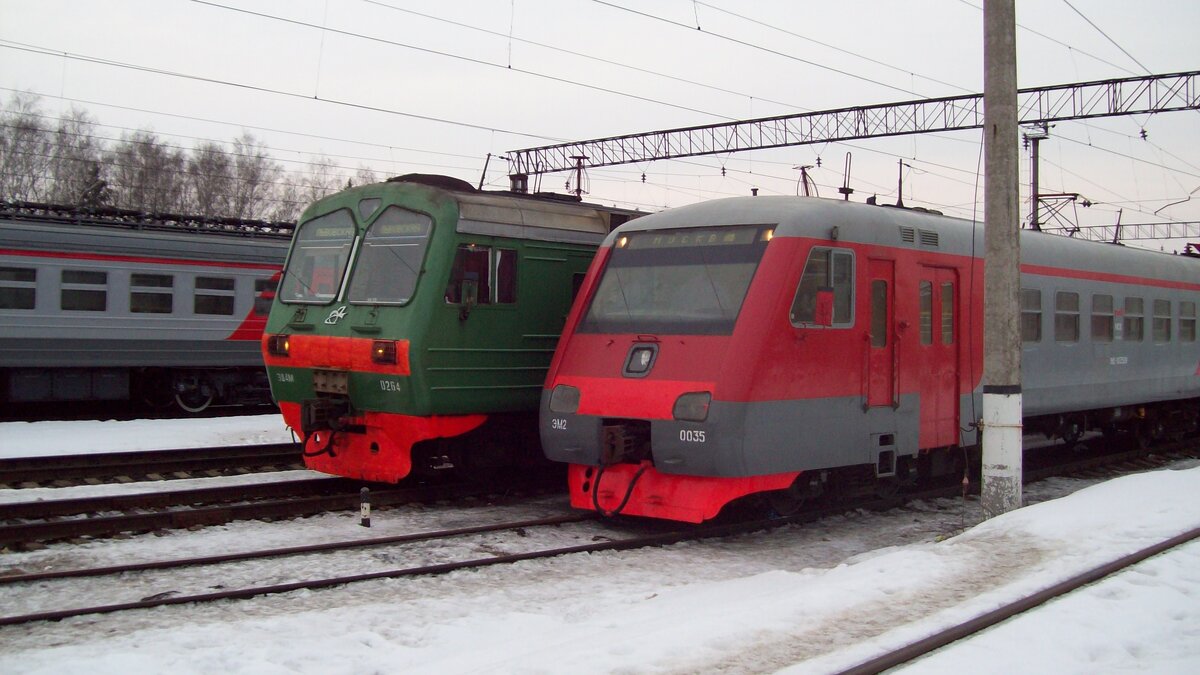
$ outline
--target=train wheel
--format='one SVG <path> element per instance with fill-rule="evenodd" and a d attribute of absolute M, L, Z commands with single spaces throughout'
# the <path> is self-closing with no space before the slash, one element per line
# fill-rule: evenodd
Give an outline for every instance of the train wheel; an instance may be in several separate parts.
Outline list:
<path fill-rule="evenodd" d="M 210 406 L 214 398 L 213 392 L 202 389 L 195 389 L 184 392 L 175 394 L 175 403 L 183 410 L 193 414 L 202 412 Z"/>

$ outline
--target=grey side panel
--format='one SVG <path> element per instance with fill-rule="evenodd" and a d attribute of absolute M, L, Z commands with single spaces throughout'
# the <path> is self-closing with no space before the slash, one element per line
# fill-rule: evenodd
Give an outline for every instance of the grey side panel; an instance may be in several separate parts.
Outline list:
<path fill-rule="evenodd" d="M 254 341 L 246 342 L 186 340 L 159 340 L 135 339 L 123 340 L 58 338 L 33 340 L 0 338 L 0 367 L 16 368 L 34 365 L 45 368 L 76 367 L 87 368 L 110 367 L 230 367 L 235 366 L 264 367 L 259 343 Z"/>

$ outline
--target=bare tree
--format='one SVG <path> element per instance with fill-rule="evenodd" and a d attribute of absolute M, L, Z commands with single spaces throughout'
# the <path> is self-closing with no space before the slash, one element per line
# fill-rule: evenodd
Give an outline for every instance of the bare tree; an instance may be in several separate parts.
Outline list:
<path fill-rule="evenodd" d="M 0 198 L 7 199 L 41 201 L 47 196 L 49 182 L 47 172 L 50 162 L 53 134 L 45 127 L 38 105 L 39 99 L 30 93 L 18 92 L 11 96 L 5 110 L 0 115 Z"/>
<path fill-rule="evenodd" d="M 118 206 L 154 212 L 180 211 L 185 209 L 185 158 L 182 151 L 168 147 L 153 133 L 143 130 L 126 135 L 105 157 L 110 166 L 111 184 Z"/>
<path fill-rule="evenodd" d="M 91 205 L 103 204 L 107 194 L 107 182 L 103 179 L 101 162 L 102 146 L 94 132 L 95 123 L 86 111 L 73 107 L 59 120 L 57 129 L 54 134 L 50 165 L 52 182 L 48 200 L 61 204 L 87 203 Z"/>
<path fill-rule="evenodd" d="M 210 141 L 202 143 L 194 148 L 187 163 L 187 178 L 189 197 L 189 210 L 198 215 L 210 216 L 222 216 L 232 213 L 231 198 L 234 191 L 234 161 L 223 145 Z"/>
<path fill-rule="evenodd" d="M 359 165 L 353 178 L 354 185 L 360 186 L 380 182 L 380 179 L 374 170 L 362 165 Z"/>
<path fill-rule="evenodd" d="M 337 163 L 328 157 L 323 155 L 319 157 L 309 157 L 309 171 L 301 177 L 302 189 L 301 197 L 307 203 L 311 203 L 339 190 L 343 187 L 341 172 Z"/>
<path fill-rule="evenodd" d="M 234 141 L 234 189 L 231 195 L 231 211 L 229 215 L 241 218 L 264 218 L 270 209 L 272 191 L 283 172 L 281 167 L 271 159 L 264 146 L 250 134 L 245 133 Z"/>

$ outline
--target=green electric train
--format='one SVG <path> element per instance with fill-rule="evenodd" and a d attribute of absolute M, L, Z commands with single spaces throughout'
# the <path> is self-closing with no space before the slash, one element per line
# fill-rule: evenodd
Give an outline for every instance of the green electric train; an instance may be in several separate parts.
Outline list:
<path fill-rule="evenodd" d="M 600 242 L 611 230 L 639 213 L 585 203 L 568 196 L 479 191 L 457 178 L 416 174 L 342 191 L 312 204 L 300 219 L 263 335 L 263 351 L 273 393 L 287 425 L 303 439 L 306 466 L 322 472 L 373 481 L 395 482 L 414 472 L 425 474 L 453 468 L 485 468 L 541 456 L 537 438 L 537 408 L 545 375 L 570 306 Z"/>

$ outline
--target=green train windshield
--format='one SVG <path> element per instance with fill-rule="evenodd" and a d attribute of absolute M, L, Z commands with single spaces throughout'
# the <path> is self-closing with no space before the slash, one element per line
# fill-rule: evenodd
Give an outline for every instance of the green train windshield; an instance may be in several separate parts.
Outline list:
<path fill-rule="evenodd" d="M 355 237 L 355 226 L 350 210 L 342 209 L 307 221 L 298 227 L 290 257 L 281 282 L 279 297 L 284 303 L 327 303 L 336 298 Z"/>
<path fill-rule="evenodd" d="M 428 216 L 390 205 L 367 230 L 357 258 L 349 288 L 348 301 L 357 304 L 395 304 L 407 302 L 414 292 L 428 241 L 432 222 Z"/>

